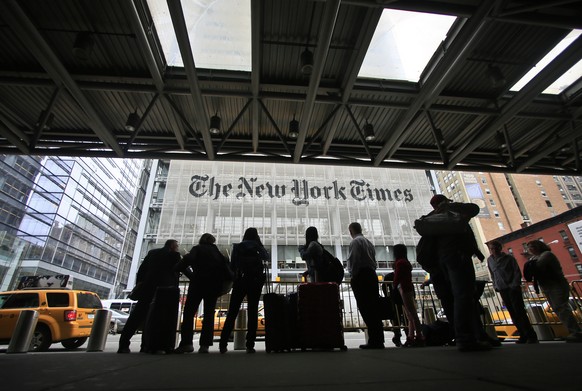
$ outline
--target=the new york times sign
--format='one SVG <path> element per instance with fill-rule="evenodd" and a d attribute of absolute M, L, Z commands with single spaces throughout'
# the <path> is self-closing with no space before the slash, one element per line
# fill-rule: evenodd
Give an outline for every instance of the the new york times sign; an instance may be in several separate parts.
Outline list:
<path fill-rule="evenodd" d="M 256 177 L 252 178 L 240 177 L 237 184 L 227 183 L 220 183 L 213 177 L 206 175 L 193 175 L 190 182 L 189 193 L 196 198 L 207 197 L 216 200 L 221 197 L 236 197 L 236 199 L 242 199 L 246 197 L 255 198 L 267 197 L 273 199 L 280 199 L 290 195 L 293 205 L 309 205 L 310 200 L 325 199 L 346 200 L 350 198 L 360 202 L 369 201 L 391 202 L 400 201 L 410 202 L 414 199 L 411 189 L 393 189 L 377 188 L 363 180 L 349 180 L 349 186 L 341 186 L 336 179 L 327 186 L 311 186 L 307 180 L 294 179 L 288 184 L 273 184 L 269 182 L 259 182 Z"/>

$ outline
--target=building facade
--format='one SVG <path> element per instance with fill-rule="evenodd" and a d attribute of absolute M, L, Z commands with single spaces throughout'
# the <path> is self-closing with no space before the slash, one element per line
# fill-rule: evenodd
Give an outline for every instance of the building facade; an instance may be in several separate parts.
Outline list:
<path fill-rule="evenodd" d="M 143 161 L 135 160 L 24 156 L 1 155 L 0 160 L 0 169 L 3 173 L 0 183 L 0 285 L 1 290 L 15 288 L 22 276 L 63 274 L 72 276 L 74 288 L 94 291 L 104 298 L 118 296 L 126 285 L 145 193 L 145 187 L 139 192 L 140 182 L 147 183 L 148 173 L 142 171 Z"/>
<path fill-rule="evenodd" d="M 504 246 L 504 250 L 514 256 L 523 270 L 523 266 L 531 255 L 527 250 L 527 242 L 534 240 L 540 240 L 547 244 L 559 260 L 565 276 L 569 281 L 580 280 L 582 277 L 582 206 L 567 211 L 561 214 L 543 221 L 536 223 L 498 238 L 498 239 Z"/>
<path fill-rule="evenodd" d="M 305 230 L 310 226 L 317 226 L 321 243 L 341 260 L 345 261 L 351 239 L 347 226 L 354 221 L 361 223 L 365 236 L 375 244 L 380 274 L 391 270 L 392 246 L 401 242 L 409 247 L 409 260 L 415 261 L 415 247 L 420 237 L 413 228 L 414 220 L 431 211 L 429 201 L 433 194 L 430 179 L 425 171 L 358 167 L 348 167 L 230 162 L 182 161 L 155 161 L 146 197 L 149 212 L 143 216 L 137 240 L 143 244 L 141 250 L 135 252 L 129 286 L 141 261 L 150 249 L 162 246 L 167 239 L 179 240 L 184 252 L 197 242 L 204 232 L 215 234 L 220 249 L 229 255 L 232 244 L 240 241 L 246 228 L 257 227 L 263 243 L 271 255 L 270 269 L 273 277 L 283 280 L 299 281 L 307 266 L 298 253 L 298 246 L 304 243 Z M 418 279 L 425 277 L 423 272 L 417 268 Z"/>

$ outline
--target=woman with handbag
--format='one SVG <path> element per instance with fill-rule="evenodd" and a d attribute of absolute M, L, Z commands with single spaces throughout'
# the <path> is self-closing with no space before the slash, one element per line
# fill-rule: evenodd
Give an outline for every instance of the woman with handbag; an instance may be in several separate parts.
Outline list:
<path fill-rule="evenodd" d="M 202 301 L 204 301 L 204 315 L 198 353 L 208 353 L 209 346 L 213 345 L 213 338 L 215 309 L 218 296 L 222 293 L 223 283 L 229 276 L 230 270 L 227 259 L 219 250 L 215 244 L 215 236 L 205 232 L 201 237 L 198 244 L 191 249 L 176 266 L 176 270 L 185 274 L 190 279 L 183 315 L 183 320 L 181 328 L 181 340 L 179 346 L 175 349 L 175 353 L 193 352 L 194 316 Z"/>
<path fill-rule="evenodd" d="M 407 339 L 403 346 L 406 347 L 423 347 L 426 345 L 415 304 L 415 297 L 414 286 L 412 282 L 412 266 L 410 262 L 407 258 L 407 249 L 405 245 L 401 244 L 394 245 L 394 259 L 395 257 L 393 285 L 399 292 L 402 299 L 404 313 L 407 319 L 408 327 L 408 332 Z"/>

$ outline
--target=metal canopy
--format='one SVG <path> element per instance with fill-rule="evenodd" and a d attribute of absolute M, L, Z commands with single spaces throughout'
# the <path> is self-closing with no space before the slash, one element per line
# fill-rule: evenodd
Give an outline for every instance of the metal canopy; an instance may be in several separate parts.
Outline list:
<path fill-rule="evenodd" d="M 167 0 L 184 68 L 167 66 L 146 1 L 8 0 L 0 2 L 0 153 L 19 154 L 133 158 L 151 158 L 349 165 L 406 168 L 579 175 L 582 132 L 582 78 L 558 95 L 541 93 L 582 58 L 582 37 L 574 42 L 517 93 L 508 90 L 572 29 L 582 29 L 582 1 L 547 1 L 543 2 L 455 0 L 429 1 L 251 0 L 252 38 L 252 72 L 199 69 L 189 43 L 181 1 Z M 443 14 L 459 17 L 417 83 L 361 78 L 357 76 L 384 8 Z M 307 43 L 314 55 L 313 70 L 308 78 L 300 71 L 300 56 Z M 80 32 L 90 36 L 90 50 L 75 55 L 72 48 Z M 220 134 L 210 133 L 210 118 L 218 113 L 221 120 Z M 493 82 L 489 70 L 492 65 L 501 71 L 505 83 Z M 289 124 L 294 117 L 299 122 L 297 138 L 290 137 Z M 373 124 L 375 140 L 364 138 L 364 124 Z M 132 131 L 125 128 L 130 113 L 140 116 Z M 314 28 L 309 24 L 315 15 Z"/>

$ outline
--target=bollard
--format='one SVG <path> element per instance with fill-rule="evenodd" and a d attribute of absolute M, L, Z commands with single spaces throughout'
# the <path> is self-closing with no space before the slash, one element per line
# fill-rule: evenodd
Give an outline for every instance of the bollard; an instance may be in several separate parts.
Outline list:
<path fill-rule="evenodd" d="M 423 322 L 428 325 L 433 323 L 436 321 L 436 317 L 434 308 L 428 307 L 426 308 L 424 308 L 423 318 Z"/>
<path fill-rule="evenodd" d="M 493 323 L 490 309 L 488 307 L 484 307 L 483 310 L 483 320 L 482 322 L 485 329 L 485 331 L 489 337 L 496 340 L 498 339 L 494 324 Z"/>
<path fill-rule="evenodd" d="M 235 329 L 238 329 L 234 333 L 234 350 L 246 350 L 246 334 L 245 330 L 242 330 L 246 327 L 247 321 L 247 310 L 243 308 L 244 309 L 240 309 L 235 323 Z"/>
<path fill-rule="evenodd" d="M 98 309 L 96 312 L 91 331 L 86 351 L 89 352 L 100 352 L 104 350 L 109 330 L 109 326 L 111 318 L 111 312 L 106 309 Z"/>
<path fill-rule="evenodd" d="M 531 323 L 536 333 L 539 340 L 554 340 L 554 334 L 552 330 L 550 325 L 546 324 L 547 320 L 545 316 L 543 308 L 540 306 L 530 306 L 527 310 L 528 314 L 530 317 Z"/>
<path fill-rule="evenodd" d="M 32 338 L 38 321 L 39 313 L 34 310 L 22 310 L 19 316 L 11 339 L 6 353 L 25 353 L 29 350 Z"/>

